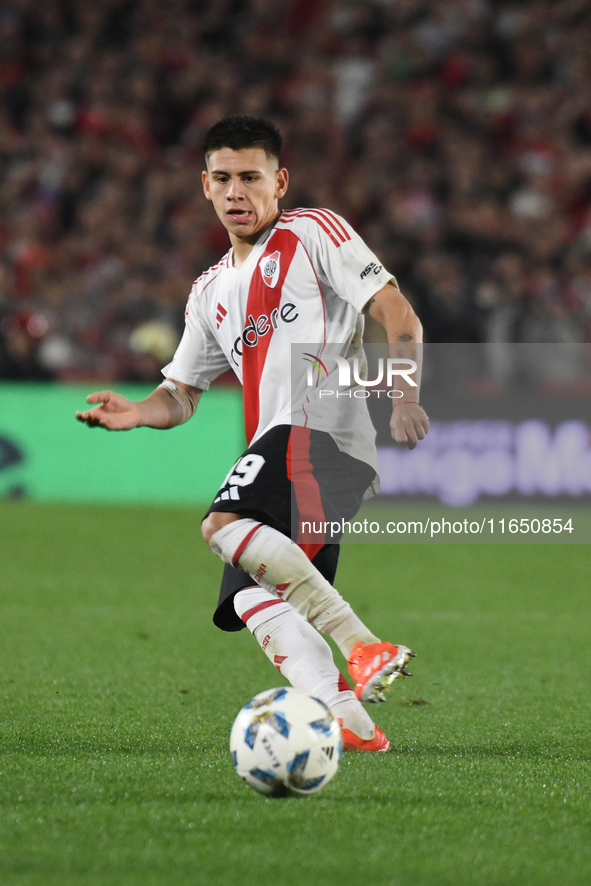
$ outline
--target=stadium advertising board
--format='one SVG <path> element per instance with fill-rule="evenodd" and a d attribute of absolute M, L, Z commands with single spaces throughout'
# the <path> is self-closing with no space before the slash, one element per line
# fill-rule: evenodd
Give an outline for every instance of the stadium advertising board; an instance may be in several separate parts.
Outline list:
<path fill-rule="evenodd" d="M 88 387 L 43 384 L 3 383 L 0 387 L 0 498 L 58 502 L 101 502 L 208 505 L 231 463 L 244 448 L 241 392 L 234 389 L 214 389 L 203 396 L 195 421 L 163 433 L 145 428 L 130 433 L 112 433 L 89 428 L 75 421 L 74 412 L 84 406 Z M 152 386 L 128 385 L 121 388 L 123 395 L 136 400 L 146 397 Z"/>

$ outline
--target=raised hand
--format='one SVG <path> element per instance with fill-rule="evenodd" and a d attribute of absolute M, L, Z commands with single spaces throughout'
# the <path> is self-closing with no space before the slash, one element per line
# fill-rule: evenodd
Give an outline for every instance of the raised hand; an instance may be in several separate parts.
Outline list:
<path fill-rule="evenodd" d="M 101 391 L 90 394 L 86 399 L 89 404 L 101 404 L 89 410 L 76 412 L 76 419 L 84 423 L 89 427 L 102 427 L 109 430 L 129 430 L 141 425 L 141 417 L 137 405 L 123 396 L 112 391 Z"/>
<path fill-rule="evenodd" d="M 392 437 L 397 443 L 404 444 L 410 449 L 414 449 L 417 445 L 418 441 L 424 438 L 429 429 L 429 420 L 425 412 L 418 403 L 410 402 L 404 402 L 396 405 L 393 409 L 390 425 Z"/>

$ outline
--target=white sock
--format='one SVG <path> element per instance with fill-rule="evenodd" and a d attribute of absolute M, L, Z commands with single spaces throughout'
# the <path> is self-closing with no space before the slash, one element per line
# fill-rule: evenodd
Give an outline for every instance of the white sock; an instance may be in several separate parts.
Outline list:
<path fill-rule="evenodd" d="M 330 647 L 312 626 L 288 604 L 269 592 L 257 586 L 239 591 L 234 598 L 234 607 L 269 659 L 294 687 L 322 700 L 337 718 L 341 718 L 344 726 L 362 738 L 367 739 L 373 737 L 375 727 L 373 722 L 335 665 Z"/>
<path fill-rule="evenodd" d="M 249 573 L 260 586 L 288 601 L 292 607 L 319 630 L 330 635 L 334 640 L 346 659 L 354 646 L 358 641 L 366 644 L 379 642 L 353 611 L 350 606 L 312 564 L 303 551 L 285 535 L 269 526 L 247 518 L 231 522 L 216 532 L 210 539 L 210 548 L 223 560 Z"/>

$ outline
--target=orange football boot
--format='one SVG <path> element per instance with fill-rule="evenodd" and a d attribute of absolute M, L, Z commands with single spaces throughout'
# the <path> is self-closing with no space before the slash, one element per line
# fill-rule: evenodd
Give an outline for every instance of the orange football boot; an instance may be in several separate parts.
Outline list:
<path fill-rule="evenodd" d="M 390 743 L 388 738 L 376 724 L 374 730 L 374 736 L 370 739 L 362 739 L 349 729 L 343 727 L 341 718 L 339 718 L 341 729 L 343 744 L 343 751 L 380 752 L 388 752 L 390 749 Z"/>
<path fill-rule="evenodd" d="M 358 699 L 363 703 L 385 701 L 384 691 L 389 689 L 391 683 L 396 679 L 411 675 L 406 666 L 407 662 L 416 654 L 407 647 L 400 645 L 395 645 L 385 642 L 366 644 L 359 642 L 354 647 L 348 659 L 349 672 L 356 684 L 355 693 Z"/>

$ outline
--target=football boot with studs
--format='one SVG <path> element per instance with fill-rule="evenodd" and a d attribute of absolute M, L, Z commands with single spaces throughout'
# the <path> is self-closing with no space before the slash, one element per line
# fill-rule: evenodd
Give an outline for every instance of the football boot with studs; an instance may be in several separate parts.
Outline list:
<path fill-rule="evenodd" d="M 366 644 L 359 642 L 354 646 L 348 659 L 348 666 L 350 675 L 355 682 L 355 694 L 362 703 L 382 702 L 386 700 L 384 692 L 390 691 L 393 681 L 411 675 L 406 666 L 415 653 L 407 647 L 402 645 L 395 645 L 385 642 Z"/>

